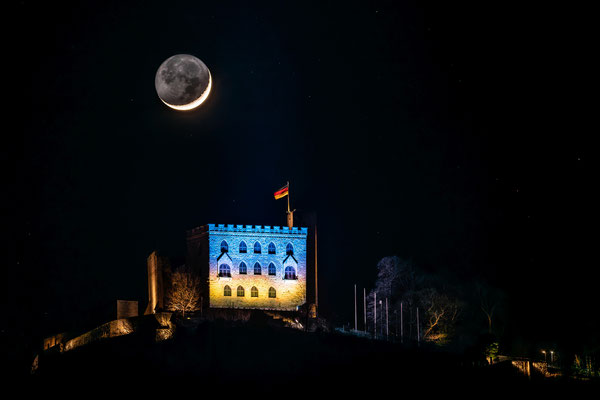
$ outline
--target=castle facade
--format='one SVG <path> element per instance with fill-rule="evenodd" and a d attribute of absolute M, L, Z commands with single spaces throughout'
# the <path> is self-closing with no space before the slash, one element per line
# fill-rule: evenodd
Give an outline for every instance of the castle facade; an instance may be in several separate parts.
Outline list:
<path fill-rule="evenodd" d="M 271 310 L 294 311 L 306 303 L 307 241 L 308 229 L 295 227 L 210 224 L 188 231 L 188 262 L 195 267 L 205 279 L 206 285 L 204 292 L 208 294 L 209 308 L 220 308 L 262 309 Z"/>

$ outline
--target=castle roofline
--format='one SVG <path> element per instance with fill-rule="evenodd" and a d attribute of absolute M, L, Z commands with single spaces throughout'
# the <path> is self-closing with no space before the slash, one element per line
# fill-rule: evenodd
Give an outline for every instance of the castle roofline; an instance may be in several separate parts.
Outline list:
<path fill-rule="evenodd" d="M 235 232 L 258 233 L 290 234 L 307 235 L 309 229 L 305 227 L 292 227 L 291 229 L 286 226 L 270 226 L 254 225 L 212 224 L 208 224 L 193 229 L 188 232 L 191 234 L 205 232 Z"/>

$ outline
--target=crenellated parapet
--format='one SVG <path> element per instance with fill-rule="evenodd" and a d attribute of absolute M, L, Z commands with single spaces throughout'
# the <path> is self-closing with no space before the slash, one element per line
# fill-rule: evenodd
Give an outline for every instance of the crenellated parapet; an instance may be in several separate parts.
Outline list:
<path fill-rule="evenodd" d="M 306 261 L 308 228 L 302 227 L 220 224 L 208 224 L 187 231 L 189 260 L 197 260 L 198 268 L 208 286 L 208 305 L 212 308 L 235 308 L 281 310 L 294 310 L 306 303 Z"/>
<path fill-rule="evenodd" d="M 303 235 L 307 235 L 308 231 L 307 227 L 292 227 L 291 229 L 286 226 L 273 226 L 251 225 L 216 224 L 208 224 L 204 227 L 199 227 L 192 230 L 192 231 L 199 230 L 203 232 L 207 231 L 212 232 L 232 232 L 255 233 L 271 233 L 280 234 Z"/>

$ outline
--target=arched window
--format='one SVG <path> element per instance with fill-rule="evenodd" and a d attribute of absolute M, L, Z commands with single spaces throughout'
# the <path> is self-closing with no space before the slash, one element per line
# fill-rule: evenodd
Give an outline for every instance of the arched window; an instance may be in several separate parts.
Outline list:
<path fill-rule="evenodd" d="M 237 297 L 244 297 L 245 295 L 245 291 L 243 287 L 242 286 L 238 286 L 237 291 Z"/>
<path fill-rule="evenodd" d="M 230 297 L 231 295 L 231 289 L 230 287 L 226 285 L 224 288 L 224 296 Z"/>
<path fill-rule="evenodd" d="M 289 266 L 285 268 L 284 280 L 285 279 L 293 280 L 297 279 L 296 274 L 296 272 L 294 268 L 290 266 Z"/>
<path fill-rule="evenodd" d="M 274 243 L 272 241 L 268 246 L 268 254 L 276 254 L 276 248 Z"/>
<path fill-rule="evenodd" d="M 271 287 L 269 289 L 269 298 L 276 298 L 276 292 L 275 288 Z"/>
<path fill-rule="evenodd" d="M 251 290 L 251 297 L 258 297 L 258 289 L 256 287 L 252 287 Z"/>
<path fill-rule="evenodd" d="M 257 261 L 254 265 L 254 275 L 261 275 L 261 266 Z"/>
<path fill-rule="evenodd" d="M 274 264 L 272 263 L 270 263 L 268 267 L 268 274 L 271 275 L 276 275 L 276 268 Z"/>
<path fill-rule="evenodd" d="M 254 253 L 256 254 L 260 254 L 261 252 L 261 247 L 259 243 L 260 242 L 255 242 L 254 247 Z"/>
<path fill-rule="evenodd" d="M 243 241 L 241 241 L 239 245 L 239 253 L 246 253 L 247 251 L 247 246 L 245 242 Z"/>
<path fill-rule="evenodd" d="M 293 255 L 294 253 L 293 245 L 290 243 L 288 243 L 286 247 L 286 255 Z"/>
<path fill-rule="evenodd" d="M 230 266 L 227 264 L 221 264 L 219 267 L 218 277 L 231 277 L 231 275 Z"/>
<path fill-rule="evenodd" d="M 221 243 L 221 251 L 222 253 L 227 252 L 228 252 L 228 246 L 227 242 L 223 240 Z"/>
<path fill-rule="evenodd" d="M 246 275 L 247 273 L 247 265 L 243 262 L 241 262 L 239 266 L 239 274 Z"/>

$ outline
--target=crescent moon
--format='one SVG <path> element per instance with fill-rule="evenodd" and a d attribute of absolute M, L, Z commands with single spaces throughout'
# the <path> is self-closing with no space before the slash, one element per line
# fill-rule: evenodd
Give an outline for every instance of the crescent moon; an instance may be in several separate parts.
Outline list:
<path fill-rule="evenodd" d="M 200 97 L 193 101 L 187 104 L 181 105 L 175 105 L 167 103 L 163 99 L 159 97 L 164 104 L 174 109 L 184 111 L 191 110 L 197 107 L 203 103 L 209 95 L 212 85 L 212 77 L 209 70 L 209 81 L 207 87 Z"/>

